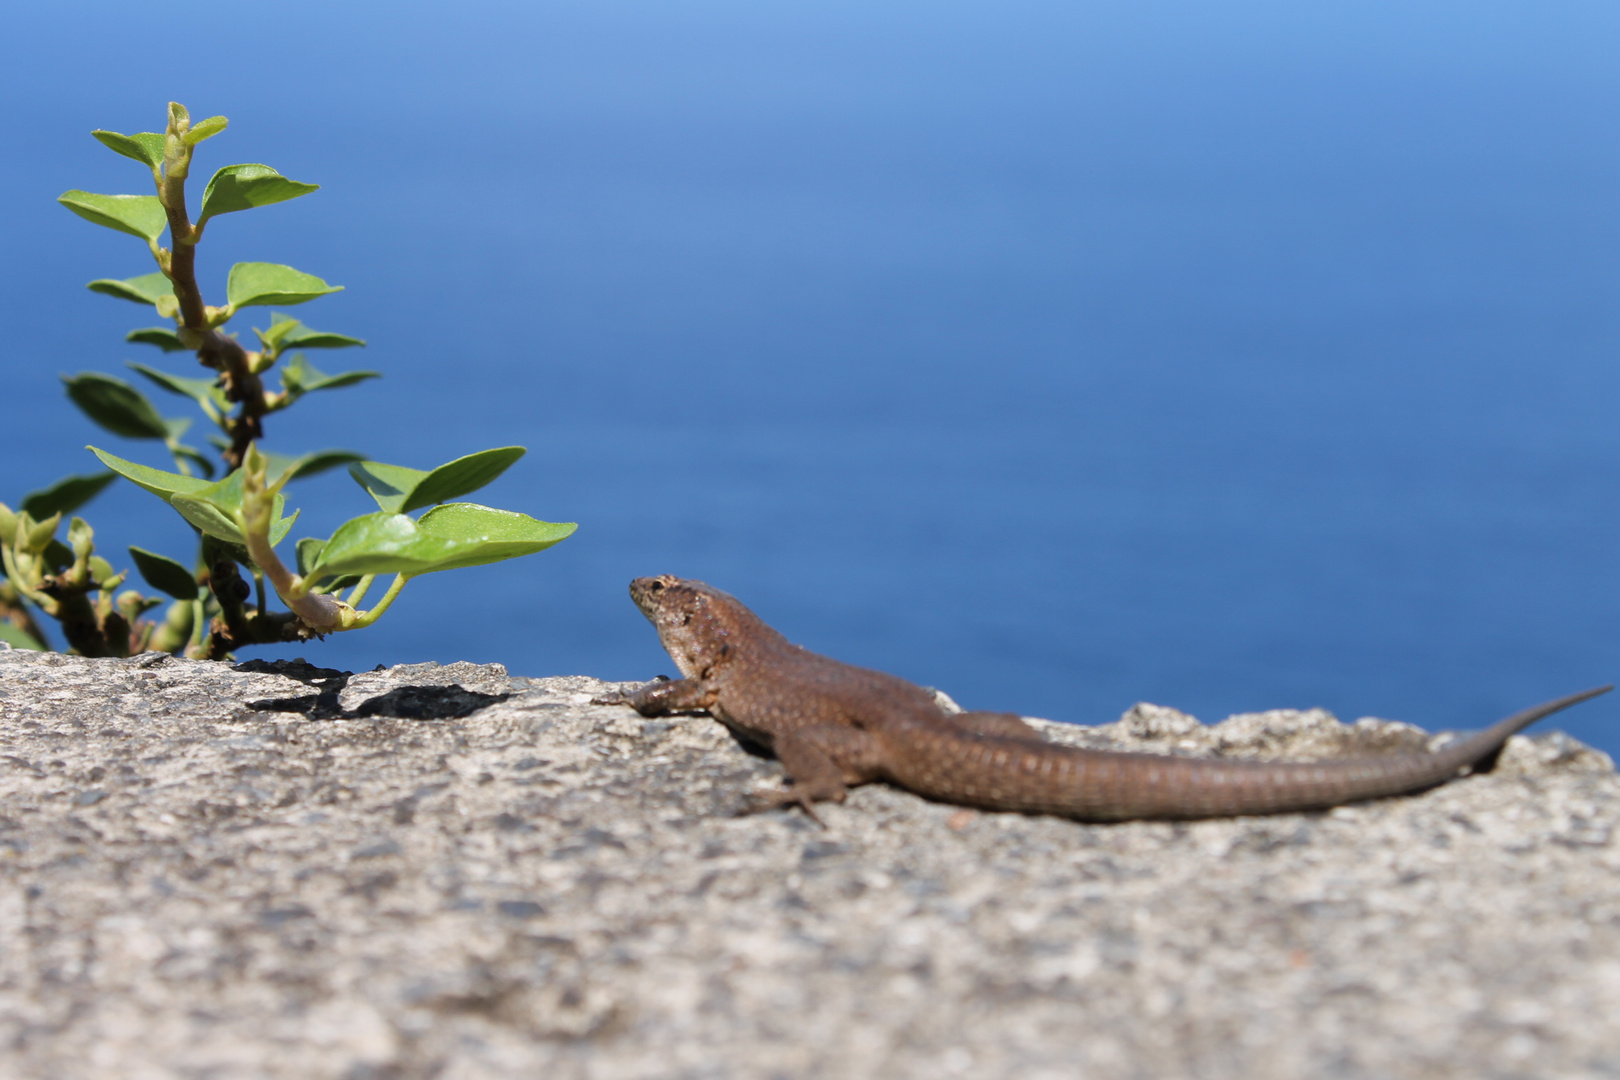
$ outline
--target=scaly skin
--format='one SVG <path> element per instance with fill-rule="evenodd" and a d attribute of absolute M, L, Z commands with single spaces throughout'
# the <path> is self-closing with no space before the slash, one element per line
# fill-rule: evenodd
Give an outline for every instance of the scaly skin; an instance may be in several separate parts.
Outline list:
<path fill-rule="evenodd" d="M 1293 763 L 1198 759 L 1083 749 L 1050 744 L 1015 714 L 976 712 L 950 714 L 941 709 L 931 693 L 898 677 L 841 663 L 793 645 L 731 596 L 700 582 L 665 575 L 631 582 L 631 597 L 652 623 L 684 678 L 649 684 L 631 693 L 601 699 L 630 705 L 645 717 L 706 709 L 746 742 L 773 753 L 784 764 L 792 783 L 763 805 L 799 805 L 812 815 L 815 801 L 842 801 L 851 785 L 883 780 L 938 801 L 990 809 L 1052 814 L 1097 821 L 1151 818 L 1189 819 L 1309 810 L 1418 791 L 1454 779 L 1462 769 L 1492 755 L 1510 735 L 1544 717 L 1613 688 L 1598 688 L 1536 706 L 1433 753 L 1410 753 Z"/>

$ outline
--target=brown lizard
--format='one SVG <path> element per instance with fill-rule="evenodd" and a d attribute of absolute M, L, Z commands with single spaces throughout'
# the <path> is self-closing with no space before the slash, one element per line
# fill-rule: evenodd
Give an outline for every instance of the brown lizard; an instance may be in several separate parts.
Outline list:
<path fill-rule="evenodd" d="M 1605 686 L 1538 705 L 1436 751 L 1296 762 L 1195 759 L 1152 754 L 1102 751 L 1050 744 L 1014 713 L 945 712 L 931 692 L 898 677 L 845 664 L 791 644 L 735 598 L 706 584 L 666 575 L 633 580 L 630 595 L 652 624 L 684 678 L 650 683 L 627 694 L 609 694 L 599 702 L 628 704 L 646 717 L 706 709 L 744 741 L 777 756 L 792 781 L 784 790 L 761 799 L 760 806 L 800 805 L 814 819 L 814 802 L 843 800 L 850 785 L 883 780 L 934 800 L 989 809 L 1055 814 L 1088 820 L 1215 817 L 1320 809 L 1359 800 L 1411 793 L 1446 782 L 1497 751 L 1509 736 L 1539 719 L 1612 689 Z"/>

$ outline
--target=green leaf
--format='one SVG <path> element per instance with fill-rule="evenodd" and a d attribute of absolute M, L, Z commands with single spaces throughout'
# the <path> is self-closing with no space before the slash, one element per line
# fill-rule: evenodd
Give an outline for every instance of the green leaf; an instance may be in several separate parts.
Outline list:
<path fill-rule="evenodd" d="M 253 328 L 263 350 L 271 350 L 279 348 L 283 339 L 288 334 L 303 326 L 298 320 L 274 311 L 271 316 L 270 329 L 261 331 L 257 327 Z"/>
<path fill-rule="evenodd" d="M 128 461 L 89 445 L 90 450 L 110 469 L 147 491 L 167 501 L 175 494 L 193 494 L 211 486 L 210 481 L 204 479 L 166 472 Z"/>
<path fill-rule="evenodd" d="M 341 388 L 372 378 L 381 377 L 379 372 L 367 370 L 358 370 L 329 375 L 316 368 L 299 353 L 294 355 L 282 364 L 281 381 L 283 389 L 295 398 L 305 393 L 317 390 Z"/>
<path fill-rule="evenodd" d="M 244 544 L 245 540 L 233 518 L 241 510 L 242 496 L 241 470 L 237 470 L 224 479 L 191 494 L 177 494 L 170 497 L 169 502 L 186 520 L 205 534 L 236 544 Z"/>
<path fill-rule="evenodd" d="M 39 651 L 48 651 L 44 645 L 25 632 L 6 621 L 0 620 L 0 640 L 16 649 Z"/>
<path fill-rule="evenodd" d="M 312 579 L 311 571 L 327 541 L 315 538 L 302 538 L 296 546 L 298 574 Z M 320 591 L 328 592 L 349 587 L 357 583 L 361 578 L 357 575 L 348 575 L 336 578 L 326 577 L 321 584 Z"/>
<path fill-rule="evenodd" d="M 445 502 L 479 489 L 495 480 L 512 464 L 525 455 L 526 449 L 520 445 L 480 451 L 454 460 L 435 469 L 417 485 L 402 507 L 406 511 Z"/>
<path fill-rule="evenodd" d="M 129 279 L 99 279 L 86 285 L 91 291 L 121 298 L 139 303 L 156 305 L 165 297 L 174 298 L 172 282 L 162 273 L 158 272 Z"/>
<path fill-rule="evenodd" d="M 61 513 L 36 522 L 31 520 L 31 515 L 19 516 L 18 540 L 17 547 L 25 551 L 37 554 L 45 551 L 48 544 L 54 542 L 54 534 L 61 521 Z M 70 563 L 73 557 L 69 551 L 68 558 Z"/>
<path fill-rule="evenodd" d="M 116 478 L 116 474 L 109 472 L 69 476 L 46 488 L 31 492 L 24 497 L 19 507 L 37 520 L 47 518 L 57 513 L 69 513 L 87 503 Z"/>
<path fill-rule="evenodd" d="M 273 313 L 271 327 L 266 331 L 254 330 L 265 348 L 334 348 L 366 345 L 365 340 L 339 334 L 318 331 L 308 327 L 297 320 L 279 313 Z"/>
<path fill-rule="evenodd" d="M 350 466 L 349 473 L 373 498 L 384 513 L 393 514 L 401 512 L 405 502 L 417 485 L 429 474 L 425 471 L 371 461 L 364 461 Z"/>
<path fill-rule="evenodd" d="M 104 429 L 121 436 L 140 439 L 165 439 L 170 433 L 165 422 L 148 400 L 127 382 L 96 372 L 83 372 L 74 377 L 62 376 L 70 398 L 87 416 Z"/>
<path fill-rule="evenodd" d="M 289 336 L 286 342 L 287 347 L 308 348 L 337 348 L 359 346 L 365 346 L 367 341 L 350 336 L 328 332 L 320 332 L 305 328 L 301 332 Z"/>
<path fill-rule="evenodd" d="M 292 338 L 287 342 L 289 347 L 306 348 L 338 348 L 362 346 L 367 344 L 366 340 L 335 333 L 310 331 Z"/>
<path fill-rule="evenodd" d="M 285 501 L 283 496 L 278 494 L 273 505 L 275 517 L 269 531 L 269 541 L 272 546 L 280 543 L 290 531 L 302 510 L 295 510 L 291 516 L 287 517 L 281 516 Z"/>
<path fill-rule="evenodd" d="M 186 471 L 185 462 L 195 465 L 206 477 L 212 478 L 215 470 L 212 462 L 194 447 L 182 443 L 178 440 L 192 425 L 191 418 L 166 418 L 165 422 L 168 432 L 165 442 L 166 447 L 174 458 L 178 469 L 183 473 Z"/>
<path fill-rule="evenodd" d="M 351 465 L 349 470 L 352 477 L 370 493 L 381 509 L 388 513 L 401 513 L 453 499 L 474 491 L 490 483 L 527 452 L 524 447 L 514 446 L 482 451 L 456 459 L 429 472 L 371 461 Z"/>
<path fill-rule="evenodd" d="M 138 161 L 155 169 L 163 161 L 165 136 L 161 133 L 145 132 L 127 135 L 105 130 L 96 130 L 91 133 L 93 137 L 117 153 Z"/>
<path fill-rule="evenodd" d="M 543 522 L 521 514 L 470 504 L 453 504 L 434 509 L 418 523 L 405 515 L 381 512 L 352 519 L 337 529 L 318 554 L 311 572 L 317 576 L 395 573 L 413 577 L 430 572 L 489 563 L 543 550 L 572 534 L 576 525 Z"/>
<path fill-rule="evenodd" d="M 482 565 L 533 553 L 554 545 L 576 532 L 577 524 L 545 522 L 520 513 L 469 503 L 446 503 L 427 512 L 416 522 L 422 532 L 441 540 L 469 547 L 465 554 L 453 562 L 435 569 L 449 569 Z"/>
<path fill-rule="evenodd" d="M 155 242 L 167 226 L 166 214 L 157 196 L 119 195 L 103 195 L 71 190 L 58 197 L 60 203 L 81 217 L 96 224 Z"/>
<path fill-rule="evenodd" d="M 272 482 L 285 475 L 289 479 L 309 477 L 339 466 L 363 460 L 363 455 L 347 450 L 330 449 L 308 453 L 295 458 L 289 455 L 261 451 L 268 462 L 267 475 Z"/>
<path fill-rule="evenodd" d="M 186 145 L 193 146 L 225 130 L 228 125 L 228 119 L 223 116 L 215 116 L 191 124 L 182 139 Z"/>
<path fill-rule="evenodd" d="M 243 490 L 243 471 L 238 469 L 222 480 L 185 493 L 169 495 L 169 502 L 190 523 L 205 533 L 234 544 L 245 543 L 234 517 L 242 510 Z M 270 543 L 274 545 L 284 538 L 298 516 L 296 512 L 290 517 L 283 517 L 284 496 L 277 492 L 272 501 L 272 523 L 269 531 Z"/>
<path fill-rule="evenodd" d="M 194 447 L 172 440 L 166 445 L 178 466 L 182 460 L 189 462 L 197 468 L 205 477 L 212 478 L 215 471 L 214 463 Z"/>
<path fill-rule="evenodd" d="M 97 555 L 92 555 L 88 560 L 88 566 L 91 572 L 91 579 L 103 590 L 116 587 L 118 576 L 109 561 Z"/>
<path fill-rule="evenodd" d="M 207 411 L 211 408 L 220 411 L 228 410 L 229 405 L 224 392 L 217 384 L 217 380 L 179 377 L 138 363 L 128 362 L 127 366 L 136 371 L 161 388 L 175 394 L 190 398 L 195 401 Z"/>
<path fill-rule="evenodd" d="M 456 459 L 433 470 L 414 490 L 403 506 L 403 510 L 407 511 L 448 501 L 479 489 L 495 480 L 512 464 L 525 455 L 527 449 L 519 445 L 485 450 Z"/>
<path fill-rule="evenodd" d="M 56 539 L 52 539 L 45 545 L 44 556 L 53 573 L 62 573 L 75 562 L 75 557 L 73 552 L 67 545 Z"/>
<path fill-rule="evenodd" d="M 258 305 L 286 304 L 293 305 L 341 290 L 342 286 L 331 286 L 321 279 L 284 265 L 265 263 L 236 263 L 229 273 L 227 288 L 228 302 L 235 308 Z"/>
<path fill-rule="evenodd" d="M 154 345 L 166 352 L 189 351 L 180 341 L 177 334 L 173 329 L 161 327 L 132 329 L 126 336 L 126 341 Z"/>
<path fill-rule="evenodd" d="M 178 600 L 188 601 L 196 599 L 199 594 L 199 588 L 192 572 L 178 562 L 161 555 L 131 545 L 128 550 L 142 577 L 150 586 Z"/>
<path fill-rule="evenodd" d="M 414 520 L 405 515 L 379 512 L 346 521 L 324 545 L 312 570 L 314 575 L 401 573 L 411 576 L 432 571 L 439 562 L 449 561 L 459 554 L 455 545 L 423 533 Z"/>
<path fill-rule="evenodd" d="M 261 164 L 240 164 L 223 167 L 214 173 L 204 193 L 200 217 L 197 222 L 199 226 L 218 215 L 286 201 L 316 191 L 319 185 L 296 182 L 284 177 L 274 169 Z"/>
<path fill-rule="evenodd" d="M 309 575 L 327 541 L 311 537 L 307 537 L 299 540 L 295 546 L 298 574 L 305 576 Z"/>

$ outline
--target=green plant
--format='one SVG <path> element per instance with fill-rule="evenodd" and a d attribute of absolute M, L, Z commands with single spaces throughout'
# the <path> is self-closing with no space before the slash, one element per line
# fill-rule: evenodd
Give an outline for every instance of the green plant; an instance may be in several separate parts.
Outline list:
<path fill-rule="evenodd" d="M 156 195 L 104 195 L 69 190 L 58 201 L 83 219 L 143 239 L 160 270 L 134 278 L 93 280 L 92 291 L 153 307 L 174 325 L 135 329 L 126 338 L 170 352 L 191 351 L 212 377 L 184 377 L 135 362 L 128 366 L 162 390 L 191 399 L 219 432 L 213 438 L 222 467 L 182 440 L 192 420 L 165 417 L 129 382 L 93 371 L 64 377 L 69 398 L 96 424 L 119 437 L 163 443 L 177 471 L 151 468 L 90 446 L 107 471 L 69 477 L 24 497 L 16 511 L 0 503 L 0 639 L 18 647 L 44 648 L 39 614 L 55 617 L 71 650 L 96 657 L 153 649 L 219 659 L 239 648 L 362 628 L 377 620 L 412 577 L 534 553 L 565 539 L 576 527 L 456 500 L 489 483 L 525 453 L 521 446 L 484 450 L 425 471 L 371 461 L 350 450 L 326 450 L 294 457 L 261 450 L 265 418 L 318 391 L 347 387 L 379 375 L 374 371 L 321 372 L 301 351 L 364 346 L 358 338 L 315 330 L 284 314 L 272 313 L 267 329 L 253 328 L 259 348 L 249 349 L 222 328 L 244 308 L 299 305 L 341 289 L 288 266 L 238 262 L 228 272 L 223 306 L 207 305 L 196 279 L 196 249 L 210 223 L 219 216 L 297 198 L 317 190 L 257 163 L 218 168 L 205 188 L 195 222 L 187 213 L 186 186 L 196 145 L 226 129 L 224 116 L 192 123 L 184 106 L 171 102 L 164 133 L 92 132 L 109 149 L 149 167 Z M 199 534 L 192 566 L 134 546 L 128 553 L 149 587 L 172 600 L 162 621 L 142 618 L 164 600 L 120 589 L 127 577 L 95 552 L 93 529 L 79 517 L 71 518 L 65 543 L 56 536 L 62 520 L 120 476 L 169 503 Z M 286 509 L 287 483 L 344 464 L 380 509 L 345 522 L 328 539 L 300 539 L 291 570 L 275 552 L 299 515 Z M 360 609 L 375 577 L 392 573 L 393 581 L 371 609 Z M 269 610 L 266 582 L 290 610 Z M 263 378 L 279 364 L 279 390 L 267 390 Z"/>

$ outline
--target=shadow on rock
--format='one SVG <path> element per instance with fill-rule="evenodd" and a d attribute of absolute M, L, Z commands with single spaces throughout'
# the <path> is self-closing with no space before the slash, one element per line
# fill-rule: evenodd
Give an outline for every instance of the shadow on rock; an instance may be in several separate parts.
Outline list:
<path fill-rule="evenodd" d="M 421 720 L 459 719 L 507 699 L 509 694 L 492 695 L 466 689 L 458 685 L 426 685 L 397 687 L 364 701 L 351 710 L 342 708 L 340 696 L 354 673 L 315 667 L 302 660 L 284 661 L 255 660 L 239 665 L 234 670 L 284 675 L 316 688 L 318 693 L 287 698 L 265 699 L 247 702 L 248 707 L 256 711 L 301 713 L 310 719 L 320 720 L 382 717 Z"/>

